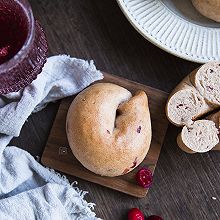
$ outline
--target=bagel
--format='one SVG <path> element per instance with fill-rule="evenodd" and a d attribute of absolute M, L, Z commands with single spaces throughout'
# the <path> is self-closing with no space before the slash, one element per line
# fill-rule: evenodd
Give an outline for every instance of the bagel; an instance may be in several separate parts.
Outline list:
<path fill-rule="evenodd" d="M 220 22 L 220 0 L 192 0 L 192 3 L 197 10 L 204 16 L 215 21 Z"/>
<path fill-rule="evenodd" d="M 170 95 L 166 107 L 166 112 L 168 120 L 172 123 L 177 126 L 192 125 L 193 121 L 215 109 L 219 108 L 220 104 L 220 64 L 219 60 L 214 62 L 210 62 L 203 65 L 200 68 L 193 71 L 180 82 Z"/>
<path fill-rule="evenodd" d="M 71 104 L 67 114 L 66 127 L 67 136 L 70 147 L 74 155 L 81 164 L 90 171 L 102 176 L 110 176 L 110 177 L 122 175 L 131 171 L 143 161 L 149 149 L 152 135 L 150 115 L 147 95 L 142 91 L 137 92 L 134 96 L 126 89 L 117 85 L 110 83 L 97 83 L 87 88 L 77 95 Z"/>
<path fill-rule="evenodd" d="M 178 135 L 177 139 L 177 143 L 180 148 L 184 151 L 188 153 L 193 153 L 200 152 L 200 153 L 209 151 L 210 150 L 219 150 L 220 148 L 219 136 L 220 118 L 220 111 L 217 112 L 212 114 L 208 116 L 203 120 L 198 120 L 194 122 L 191 126 L 184 126 L 181 133 Z"/>
<path fill-rule="evenodd" d="M 219 142 L 218 134 L 218 130 L 216 127 L 214 122 L 210 120 L 197 120 L 190 126 L 184 126 L 180 135 L 178 135 L 177 140 L 178 146 L 183 150 L 189 153 L 199 152 L 200 153 L 206 152 L 212 150 Z"/>
<path fill-rule="evenodd" d="M 169 96 L 166 107 L 166 114 L 170 122 L 177 126 L 183 126 L 182 131 L 177 138 L 177 143 L 180 148 L 187 153 L 206 152 L 210 150 L 220 150 L 219 135 L 219 131 L 220 111 L 212 114 L 213 110 L 219 109 L 220 105 L 220 61 L 213 61 L 205 64 L 193 71 L 180 82 Z M 197 120 L 203 116 L 205 119 Z"/>

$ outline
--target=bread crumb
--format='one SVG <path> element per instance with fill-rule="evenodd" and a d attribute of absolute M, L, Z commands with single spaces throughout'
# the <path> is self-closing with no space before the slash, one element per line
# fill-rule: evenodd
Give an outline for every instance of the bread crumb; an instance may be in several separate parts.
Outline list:
<path fill-rule="evenodd" d="M 214 200 L 216 200 L 218 198 L 214 197 L 210 197 Z"/>

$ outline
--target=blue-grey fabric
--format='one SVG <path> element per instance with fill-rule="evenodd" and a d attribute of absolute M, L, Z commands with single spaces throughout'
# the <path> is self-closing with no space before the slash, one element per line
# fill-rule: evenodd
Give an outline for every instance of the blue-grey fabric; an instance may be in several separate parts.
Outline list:
<path fill-rule="evenodd" d="M 8 145 L 12 138 L 19 135 L 23 125 L 31 113 L 39 111 L 46 106 L 46 104 L 77 93 L 95 81 L 103 78 L 102 72 L 98 71 L 92 61 L 88 62 L 80 59 L 72 58 L 66 55 L 59 55 L 48 58 L 42 72 L 33 83 L 20 91 L 8 94 L 0 97 L 0 191 L 0 220 L 30 220 L 34 219 L 45 220 L 79 220 L 83 219 L 88 220 L 93 220 L 97 219 L 92 209 L 94 204 L 83 200 L 86 193 L 71 185 L 65 177 L 41 165 L 27 152 L 17 147 Z"/>

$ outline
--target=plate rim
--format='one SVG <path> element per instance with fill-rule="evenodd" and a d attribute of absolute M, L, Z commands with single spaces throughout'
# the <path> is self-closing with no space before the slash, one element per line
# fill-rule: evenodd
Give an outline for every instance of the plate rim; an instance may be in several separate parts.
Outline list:
<path fill-rule="evenodd" d="M 175 49 L 170 48 L 172 47 L 167 47 L 166 45 L 161 42 L 162 43 L 157 42 L 159 41 L 152 36 L 154 35 L 148 34 L 145 30 L 144 32 L 144 28 L 141 28 L 137 21 L 136 21 L 134 16 L 129 12 L 128 8 L 125 4 L 125 0 L 116 0 L 119 6 L 119 7 L 127 19 L 134 28 L 140 34 L 147 40 L 156 46 L 165 51 L 177 57 L 193 62 L 201 63 L 202 64 L 214 60 L 209 58 L 211 57 L 206 56 L 199 58 L 193 57 L 189 55 L 185 55 L 184 53 L 179 52 Z M 188 20 L 186 20 L 183 18 L 177 15 L 163 4 L 163 2 L 161 2 L 161 0 L 153 0 L 157 2 L 160 1 L 163 6 L 171 15 L 171 12 L 174 16 L 190 25 L 195 27 L 199 27 L 202 29 L 206 29 L 205 27 L 203 27 L 200 25 L 193 23 Z M 220 28 L 208 27 L 207 27 L 207 30 L 218 30 L 220 35 Z M 220 58 L 218 59 L 213 59 L 216 60 L 220 60 Z"/>

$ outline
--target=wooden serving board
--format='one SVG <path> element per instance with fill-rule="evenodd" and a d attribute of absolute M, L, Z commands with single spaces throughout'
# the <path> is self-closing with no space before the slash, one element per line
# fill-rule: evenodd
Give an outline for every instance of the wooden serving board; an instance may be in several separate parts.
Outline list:
<path fill-rule="evenodd" d="M 66 134 L 65 126 L 67 111 L 74 97 L 74 96 L 62 100 L 52 128 L 41 160 L 43 164 L 56 170 L 99 184 L 125 193 L 137 197 L 143 197 L 147 195 L 148 190 L 143 188 L 136 184 L 135 177 L 136 172 L 142 167 L 148 167 L 153 172 L 154 172 L 159 156 L 168 124 L 165 114 L 165 105 L 168 95 L 168 94 L 162 91 L 131 81 L 112 75 L 104 73 L 104 79 L 100 82 L 112 82 L 126 88 L 133 93 L 138 90 L 143 90 L 148 94 L 151 117 L 153 137 L 149 151 L 144 161 L 135 169 L 131 172 L 125 175 L 117 177 L 105 177 L 99 176 L 91 172 L 82 166 L 73 155 L 69 146 Z"/>

